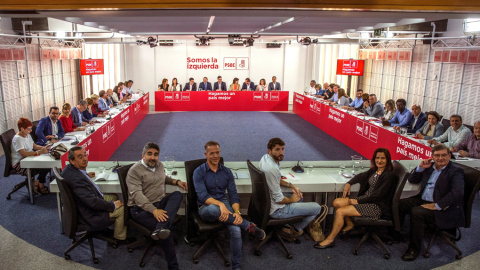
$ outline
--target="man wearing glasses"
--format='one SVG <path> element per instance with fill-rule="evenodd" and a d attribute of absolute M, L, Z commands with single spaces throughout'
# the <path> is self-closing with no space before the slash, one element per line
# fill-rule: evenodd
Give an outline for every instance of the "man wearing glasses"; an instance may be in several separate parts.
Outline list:
<path fill-rule="evenodd" d="M 463 208 L 464 194 L 464 171 L 460 168 L 450 161 L 451 156 L 449 148 L 443 144 L 439 144 L 432 148 L 433 164 L 432 159 L 422 160 L 420 164 L 410 175 L 408 181 L 413 184 L 420 184 L 421 188 L 419 193 L 415 196 L 400 200 L 400 215 L 402 220 L 406 214 L 410 214 L 409 247 L 402 257 L 403 261 L 414 261 L 421 251 L 424 229 L 426 224 L 435 224 L 441 229 L 450 229 L 464 226 L 465 220 Z"/>
<path fill-rule="evenodd" d="M 40 120 L 35 133 L 37 137 L 37 145 L 45 146 L 47 144 L 53 144 L 61 138 L 65 136 L 65 132 L 62 126 L 60 121 L 58 121 L 59 113 L 59 108 L 55 106 L 49 108 L 49 116 L 45 117 Z"/>

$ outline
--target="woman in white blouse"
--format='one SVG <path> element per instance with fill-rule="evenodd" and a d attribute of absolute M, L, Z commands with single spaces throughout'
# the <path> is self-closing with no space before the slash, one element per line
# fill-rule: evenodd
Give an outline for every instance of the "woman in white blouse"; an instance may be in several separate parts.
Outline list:
<path fill-rule="evenodd" d="M 265 79 L 261 79 L 255 90 L 256 91 L 264 91 L 268 88 L 267 87 Z"/>
<path fill-rule="evenodd" d="M 182 89 L 182 85 L 180 84 L 178 84 L 178 82 L 177 78 L 173 78 L 172 81 L 172 85 L 170 87 L 170 91 L 181 91 Z"/>
<path fill-rule="evenodd" d="M 12 166 L 16 173 L 27 177 L 27 169 L 20 166 L 20 161 L 24 158 L 30 156 L 39 156 L 37 155 L 48 153 L 48 148 L 40 146 L 35 144 L 30 134 L 32 130 L 33 124 L 29 119 L 25 118 L 20 118 L 17 124 L 19 131 L 13 138 L 12 143 L 11 149 L 12 157 Z M 31 169 L 31 176 L 38 174 L 38 178 L 34 181 L 34 192 L 38 194 L 48 194 L 49 192 L 48 188 L 44 184 L 46 181 L 46 176 L 50 171 L 50 169 Z"/>
<path fill-rule="evenodd" d="M 380 118 L 383 120 L 387 121 L 392 119 L 396 112 L 396 110 L 395 101 L 392 99 L 390 99 L 386 101 L 385 106 L 386 108 L 384 117 Z"/>

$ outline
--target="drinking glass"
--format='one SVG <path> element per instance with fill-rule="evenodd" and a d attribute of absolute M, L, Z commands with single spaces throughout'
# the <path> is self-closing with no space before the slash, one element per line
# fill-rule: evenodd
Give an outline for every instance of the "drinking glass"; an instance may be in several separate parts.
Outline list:
<path fill-rule="evenodd" d="M 346 165 L 347 165 L 345 161 L 341 161 L 340 163 L 339 170 L 339 174 L 341 174 L 345 171 Z"/>
<path fill-rule="evenodd" d="M 165 166 L 167 170 L 173 170 L 175 165 L 175 158 L 172 156 L 166 156 L 165 159 Z"/>
<path fill-rule="evenodd" d="M 105 167 L 101 166 L 99 167 L 98 168 L 99 174 L 103 173 L 105 171 Z"/>
<path fill-rule="evenodd" d="M 357 168 L 361 166 L 362 157 L 358 155 L 354 155 L 350 157 L 352 158 L 352 174 L 356 175 L 355 174 L 356 166 Z"/>

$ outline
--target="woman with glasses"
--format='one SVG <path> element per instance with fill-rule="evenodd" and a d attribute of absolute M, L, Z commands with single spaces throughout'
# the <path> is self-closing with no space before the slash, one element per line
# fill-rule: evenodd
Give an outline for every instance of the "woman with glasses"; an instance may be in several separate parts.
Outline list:
<path fill-rule="evenodd" d="M 33 124 L 29 119 L 25 118 L 20 118 L 17 124 L 19 132 L 13 137 L 11 149 L 13 169 L 17 172 L 16 173 L 27 177 L 27 169 L 20 166 L 20 161 L 24 158 L 30 156 L 38 156 L 42 154 L 48 153 L 48 148 L 35 144 L 30 134 L 32 130 Z M 38 194 L 48 194 L 49 192 L 48 188 L 44 185 L 46 181 L 46 176 L 50 171 L 50 169 L 31 169 L 31 176 L 38 175 L 38 178 L 34 182 L 34 192 Z"/>

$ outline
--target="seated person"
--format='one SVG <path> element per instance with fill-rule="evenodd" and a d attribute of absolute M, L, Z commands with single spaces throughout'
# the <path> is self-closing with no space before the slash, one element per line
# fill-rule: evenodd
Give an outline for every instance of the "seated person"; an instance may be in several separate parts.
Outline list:
<path fill-rule="evenodd" d="M 428 140 L 427 142 L 435 146 L 442 143 L 449 148 L 458 146 L 462 142 L 469 136 L 471 135 L 470 129 L 463 125 L 462 117 L 459 115 L 452 115 L 450 118 L 450 127 L 441 135 Z"/>
<path fill-rule="evenodd" d="M 73 123 L 73 119 L 71 115 L 71 105 L 68 103 L 64 103 L 62 107 L 62 112 L 59 118 L 60 121 L 65 132 L 68 133 L 76 131 L 81 131 L 85 130 L 85 127 L 78 127 Z"/>
<path fill-rule="evenodd" d="M 118 97 L 117 94 L 114 93 L 112 89 L 108 89 L 107 91 L 107 95 L 109 100 L 112 105 L 112 107 L 115 106 L 117 106 L 120 102 Z"/>
<path fill-rule="evenodd" d="M 199 86 L 199 90 L 207 91 L 211 91 L 212 90 L 212 86 L 210 82 L 208 82 L 208 78 L 206 77 L 204 77 L 202 82 L 201 82 Z"/>
<path fill-rule="evenodd" d="M 326 100 L 330 99 L 333 95 L 334 93 L 333 88 L 335 84 L 331 83 L 333 84 L 328 85 L 327 89 L 326 87 L 325 90 L 325 91 L 323 96 L 320 97 Z"/>
<path fill-rule="evenodd" d="M 330 105 L 335 106 L 341 107 L 348 106 L 349 102 L 350 104 L 349 96 L 348 96 L 343 88 L 339 88 L 338 91 L 338 100 L 335 102 L 330 102 Z"/>
<path fill-rule="evenodd" d="M 415 134 L 424 124 L 427 120 L 426 114 L 421 111 L 421 107 L 418 105 L 413 104 L 415 105 L 412 106 L 412 111 L 413 117 L 410 122 L 407 126 L 407 132 L 409 133 L 413 133 Z"/>
<path fill-rule="evenodd" d="M 107 113 L 108 115 L 108 111 L 105 111 L 100 109 L 98 104 L 99 100 L 99 96 L 95 94 L 94 93 L 91 97 L 92 101 L 93 101 L 93 105 L 91 106 L 92 114 L 95 117 L 104 117 Z"/>
<path fill-rule="evenodd" d="M 194 78 L 189 78 L 189 82 L 185 84 L 185 86 L 183 90 L 184 91 L 197 91 L 196 83 L 194 82 Z"/>
<path fill-rule="evenodd" d="M 170 194 L 166 195 L 166 184 L 180 187 L 187 191 L 187 186 L 186 182 L 172 178 L 166 175 L 164 165 L 159 160 L 159 156 L 160 150 L 157 144 L 150 142 L 144 146 L 142 153 L 142 159 L 134 164 L 129 170 L 126 180 L 129 193 L 128 205 L 133 219 L 147 228 L 152 231 L 151 238 L 155 240 L 163 240 L 160 243 L 164 251 L 166 259 L 168 265 L 168 269 L 178 269 L 174 240 L 170 232 L 171 227 L 183 199 L 183 195 L 179 191 L 175 191 Z"/>
<path fill-rule="evenodd" d="M 433 111 L 431 111 L 426 113 L 427 115 L 427 122 L 425 122 L 423 126 L 418 129 L 415 135 L 418 138 L 428 140 L 434 137 L 437 137 L 441 135 L 444 131 L 444 127 L 442 123 L 440 123 L 440 116 L 437 112 Z"/>
<path fill-rule="evenodd" d="M 256 88 L 255 91 L 266 91 L 267 89 L 266 80 L 262 78 Z"/>
<path fill-rule="evenodd" d="M 384 126 L 402 127 L 406 127 L 410 123 L 413 116 L 412 112 L 408 109 L 406 107 L 406 100 L 404 99 L 398 99 L 396 102 L 397 110 L 395 114 L 392 119 L 387 121 L 383 121 Z"/>
<path fill-rule="evenodd" d="M 65 137 L 65 132 L 60 121 L 58 121 L 59 113 L 59 108 L 55 106 L 49 108 L 49 116 L 45 117 L 40 120 L 38 125 L 36 129 L 35 135 L 37 136 L 37 140 L 36 144 L 41 146 L 45 146 L 47 144 L 52 144 L 56 142 L 61 138 Z"/>
<path fill-rule="evenodd" d="M 463 227 L 465 222 L 463 203 L 464 201 L 464 171 L 460 168 L 450 161 L 450 153 L 447 146 L 441 144 L 433 147 L 432 150 L 433 164 L 432 159 L 422 160 L 420 164 L 409 176 L 408 181 L 413 184 L 420 184 L 421 188 L 418 194 L 409 198 L 401 199 L 399 206 L 401 221 L 407 213 L 410 215 L 409 243 L 408 248 L 401 258 L 405 261 L 414 261 L 421 251 L 425 225 L 428 224 L 435 224 L 441 229 L 449 229 L 457 227 Z"/>
<path fill-rule="evenodd" d="M 370 94 L 369 97 L 368 101 L 368 105 L 366 104 L 362 105 L 365 107 L 360 111 L 362 112 L 369 116 L 377 118 L 380 118 L 384 116 L 384 111 L 383 106 L 381 102 L 377 100 L 376 94 Z"/>
<path fill-rule="evenodd" d="M 124 211 L 123 204 L 115 194 L 103 194 L 95 182 L 91 178 L 95 176 L 95 173 L 87 173 L 86 169 L 88 165 L 88 158 L 85 149 L 81 146 L 73 146 L 68 153 L 68 159 L 70 163 L 63 170 L 61 174 L 65 181 L 71 189 L 74 195 L 74 199 L 78 207 L 78 222 L 88 227 L 89 230 L 100 231 L 109 227 L 110 223 L 110 219 L 114 219 L 114 237 L 118 244 L 123 244 L 129 243 L 126 240 L 127 231 L 124 222 Z"/>
<path fill-rule="evenodd" d="M 222 81 L 222 76 L 218 76 L 217 78 L 217 82 L 214 83 L 214 91 L 227 91 L 226 84 L 226 83 Z"/>
<path fill-rule="evenodd" d="M 242 91 L 244 90 L 249 91 L 253 91 L 255 90 L 255 86 L 253 82 L 251 82 L 249 78 L 246 78 L 244 83 L 243 84 L 241 89 Z"/>
<path fill-rule="evenodd" d="M 476 121 L 474 124 L 474 133 L 469 136 L 462 142 L 457 146 L 456 147 L 452 147 L 451 151 L 453 152 L 457 152 L 458 151 L 460 156 L 465 157 L 469 157 L 473 158 L 480 159 L 480 121 Z"/>
<path fill-rule="evenodd" d="M 384 115 L 381 119 L 385 121 L 388 121 L 392 119 L 396 113 L 396 109 L 395 102 L 393 99 L 390 99 L 386 101 L 385 106 L 385 110 Z"/>
<path fill-rule="evenodd" d="M 181 84 L 178 84 L 178 82 L 177 78 L 173 78 L 172 80 L 172 84 L 170 88 L 170 91 L 181 91 L 183 89 Z"/>
<path fill-rule="evenodd" d="M 354 228 L 354 224 L 350 217 L 355 216 L 361 216 L 373 220 L 377 220 L 384 215 L 391 213 L 391 203 L 395 188 L 398 181 L 398 176 L 394 174 L 390 152 L 385 148 L 378 148 L 375 151 L 371 160 L 371 168 L 367 171 L 359 174 L 352 178 L 345 186 L 343 190 L 343 197 L 334 200 L 333 205 L 336 210 L 332 231 L 325 240 L 315 245 L 316 248 L 322 249 L 334 247 L 334 240 L 338 233 L 346 234 Z M 360 183 L 360 189 L 357 196 L 350 196 L 351 185 Z M 342 231 L 345 223 L 346 225 Z"/>
<path fill-rule="evenodd" d="M 11 146 L 11 158 L 12 166 L 16 173 L 23 176 L 27 176 L 27 168 L 21 168 L 20 161 L 24 158 L 30 156 L 37 156 L 48 153 L 48 148 L 35 144 L 30 134 L 32 130 L 33 124 L 29 119 L 25 118 L 20 118 L 17 125 L 19 131 L 13 138 Z M 33 191 L 37 194 L 48 194 L 49 192 L 48 188 L 44 185 L 46 181 L 46 176 L 50 171 L 50 169 L 31 169 L 31 176 L 34 176 L 38 174 L 38 178 L 34 182 L 34 187 Z"/>
<path fill-rule="evenodd" d="M 73 120 L 73 124 L 76 126 L 84 126 L 89 124 L 93 124 L 93 122 L 89 120 L 94 117 L 92 116 L 91 118 L 87 119 L 83 114 L 83 112 L 87 110 L 88 106 L 88 102 L 84 100 L 80 100 L 76 106 L 71 109 L 71 115 Z"/>
<path fill-rule="evenodd" d="M 279 162 L 283 160 L 284 156 L 284 149 L 285 145 L 284 141 L 279 138 L 273 138 L 268 141 L 267 148 L 268 153 L 263 156 L 259 163 L 259 169 L 265 173 L 268 188 L 270 192 L 271 204 L 269 215 L 273 218 L 288 218 L 296 216 L 302 216 L 305 218 L 300 222 L 295 224 L 291 224 L 290 228 L 284 228 L 282 233 L 289 237 L 295 238 L 301 235 L 309 223 L 319 215 L 321 211 L 321 206 L 315 202 L 303 202 L 303 195 L 300 189 L 294 186 L 292 183 L 285 181 L 281 174 Z M 283 193 L 281 187 L 281 186 L 290 188 L 293 194 L 289 195 Z M 306 229 L 310 235 L 311 226 Z"/>
<path fill-rule="evenodd" d="M 112 89 L 108 89 L 104 92 L 106 93 L 105 100 L 107 104 L 108 107 L 112 107 L 114 106 L 113 104 L 113 100 L 112 102 L 111 97 L 108 93 L 110 92 L 108 91 L 112 92 Z"/>
<path fill-rule="evenodd" d="M 113 108 L 113 105 L 108 105 L 108 98 L 107 94 L 105 90 L 100 90 L 99 93 L 99 97 L 98 102 L 97 104 L 99 109 L 103 111 L 109 111 L 112 106 Z"/>
<path fill-rule="evenodd" d="M 279 82 L 276 81 L 276 76 L 273 76 L 272 78 L 272 82 L 269 83 L 268 90 L 269 91 L 281 90 L 281 86 Z"/>
<path fill-rule="evenodd" d="M 230 169 L 220 163 L 220 147 L 218 142 L 210 141 L 205 144 L 205 155 L 207 162 L 201 165 L 194 171 L 193 178 L 195 188 L 198 198 L 197 203 L 199 207 L 198 213 L 202 219 L 208 222 L 220 221 L 224 223 L 228 228 L 230 232 L 230 242 L 232 269 L 241 269 L 242 253 L 242 237 L 241 230 L 247 231 L 258 240 L 263 240 L 266 236 L 265 232 L 254 224 L 242 218 L 240 211 L 240 200 L 236 189 L 234 177 Z M 228 197 L 226 192 L 228 189 Z"/>
<path fill-rule="evenodd" d="M 310 86 L 307 91 L 306 89 L 306 94 L 313 96 L 315 96 L 317 93 L 316 86 L 316 82 L 315 80 L 311 80 L 310 85 Z"/>
<path fill-rule="evenodd" d="M 333 92 L 331 96 L 328 100 L 331 102 L 337 103 L 335 102 L 337 102 L 339 98 L 338 94 L 338 90 L 340 87 L 339 85 L 335 84 L 333 86 Z"/>
<path fill-rule="evenodd" d="M 94 116 L 92 111 L 93 101 L 91 98 L 86 98 L 85 100 L 87 103 L 87 107 L 82 113 L 82 117 L 84 117 L 87 121 L 91 121 L 92 118 L 96 116 L 96 115 Z"/>
<path fill-rule="evenodd" d="M 123 82 L 119 82 L 113 89 L 114 96 L 113 94 L 112 98 L 113 97 L 114 104 L 115 102 L 119 104 L 120 104 L 125 102 L 127 98 L 126 95 L 124 98 L 122 92 L 124 85 L 124 83 Z"/>
<path fill-rule="evenodd" d="M 315 87 L 316 92 L 315 96 L 319 98 L 320 98 L 324 95 L 326 90 L 323 90 L 321 85 L 320 84 L 316 84 Z"/>
<path fill-rule="evenodd" d="M 240 85 L 238 82 L 239 82 L 239 79 L 238 78 L 234 78 L 233 81 L 234 82 L 230 85 L 229 90 L 230 91 L 239 91 L 241 90 Z"/>
<path fill-rule="evenodd" d="M 356 99 L 352 101 L 352 102 L 347 105 L 340 107 L 343 109 L 351 110 L 355 110 L 356 108 L 360 108 L 362 107 L 364 103 L 362 97 L 363 91 L 362 89 L 358 89 L 356 92 Z"/>
<path fill-rule="evenodd" d="M 158 87 L 157 91 L 169 91 L 169 88 L 168 79 L 164 78 L 162 81 L 162 82 Z"/>

